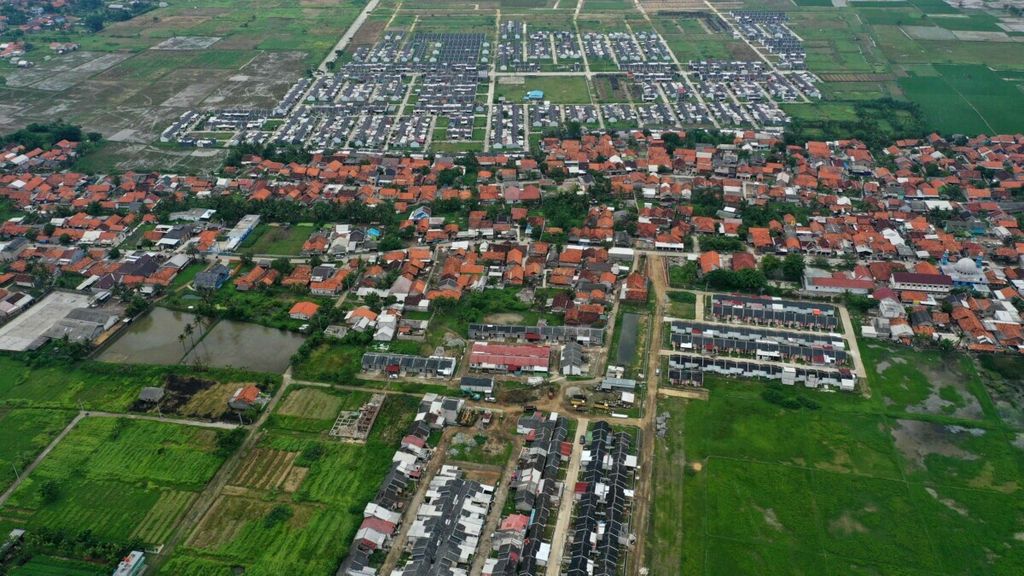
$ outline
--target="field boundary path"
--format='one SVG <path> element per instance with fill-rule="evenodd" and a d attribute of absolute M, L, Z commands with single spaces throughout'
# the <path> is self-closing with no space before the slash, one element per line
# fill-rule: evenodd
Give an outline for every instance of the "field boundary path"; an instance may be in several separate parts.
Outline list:
<path fill-rule="evenodd" d="M 243 459 L 261 438 L 260 430 L 270 416 L 292 382 L 292 369 L 290 366 L 282 378 L 282 384 L 265 407 L 257 420 L 250 428 L 242 445 L 227 459 L 201 493 L 196 497 L 186 513 L 177 523 L 158 554 L 151 557 L 151 573 L 158 573 L 162 564 L 172 556 L 177 545 L 195 529 L 212 507 Z"/>
<path fill-rule="evenodd" d="M 840 305 L 835 305 L 838 309 L 844 332 L 844 336 L 849 345 L 856 373 L 860 379 L 863 386 L 863 393 L 865 397 L 870 398 L 871 392 L 868 386 L 868 374 L 863 360 L 850 314 L 846 306 Z"/>
<path fill-rule="evenodd" d="M 546 576 L 558 576 L 561 572 L 561 565 L 571 521 L 574 495 L 573 487 L 579 476 L 582 454 L 582 448 L 575 438 L 570 438 L 573 448 L 562 489 L 561 501 L 559 507 L 557 519 L 552 539 L 551 550 L 546 571 Z M 590 421 L 585 418 L 578 418 L 577 435 L 585 435 Z"/>
<path fill-rule="evenodd" d="M 17 477 L 15 482 L 0 496 L 0 506 L 3 506 L 10 497 L 20 486 L 23 482 L 34 470 L 49 454 L 75 427 L 86 416 L 86 412 L 79 412 L 71 421 L 57 436 Z"/>

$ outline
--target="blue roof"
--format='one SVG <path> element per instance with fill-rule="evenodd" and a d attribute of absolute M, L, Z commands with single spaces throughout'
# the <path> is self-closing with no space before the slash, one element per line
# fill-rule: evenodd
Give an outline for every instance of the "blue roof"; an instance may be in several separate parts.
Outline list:
<path fill-rule="evenodd" d="M 532 90 L 526 93 L 526 98 L 531 99 L 543 99 L 545 93 L 541 90 Z"/>

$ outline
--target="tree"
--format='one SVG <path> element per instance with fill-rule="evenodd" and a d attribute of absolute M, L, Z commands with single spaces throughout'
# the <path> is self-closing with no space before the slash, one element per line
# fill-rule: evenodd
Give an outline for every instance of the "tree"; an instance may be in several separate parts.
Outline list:
<path fill-rule="evenodd" d="M 84 23 L 85 27 L 91 32 L 96 33 L 102 30 L 104 26 L 104 20 L 102 14 L 91 14 L 85 18 Z"/>
<path fill-rule="evenodd" d="M 271 268 L 277 271 L 282 275 L 286 275 L 292 272 L 293 266 L 288 258 L 282 258 L 275 258 L 271 263 Z"/>
<path fill-rule="evenodd" d="M 772 279 L 780 279 L 782 274 L 782 261 L 775 255 L 768 254 L 763 257 L 761 261 L 761 268 L 765 276 Z"/>
<path fill-rule="evenodd" d="M 67 233 L 63 233 L 59 238 L 59 243 L 66 246 L 71 244 L 72 240 L 71 236 Z"/>
<path fill-rule="evenodd" d="M 118 247 L 113 247 L 108 253 L 109 258 L 112 259 L 118 259 L 121 257 L 121 253 Z"/>
<path fill-rule="evenodd" d="M 51 504 L 59 500 L 61 493 L 61 489 L 59 483 L 53 479 L 48 479 L 41 484 L 40 489 L 40 494 L 43 504 Z"/>
<path fill-rule="evenodd" d="M 805 266 L 804 256 L 793 253 L 787 255 L 782 262 L 782 270 L 784 278 L 789 281 L 798 282 L 802 279 Z"/>

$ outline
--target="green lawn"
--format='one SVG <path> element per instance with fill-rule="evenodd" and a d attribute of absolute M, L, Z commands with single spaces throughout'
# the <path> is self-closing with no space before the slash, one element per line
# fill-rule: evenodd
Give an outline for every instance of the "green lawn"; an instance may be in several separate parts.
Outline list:
<path fill-rule="evenodd" d="M 695 319 L 695 314 L 696 296 L 693 292 L 674 291 L 666 293 L 670 302 L 669 305 L 668 314 L 675 318 L 682 319 Z"/>
<path fill-rule="evenodd" d="M 508 84 L 496 83 L 495 88 L 495 101 L 502 97 L 509 102 L 516 103 L 524 102 L 525 97 L 528 92 L 534 90 L 540 90 L 544 92 L 544 99 L 555 104 L 589 104 L 591 100 L 585 79 L 581 76 L 553 77 L 535 76 L 526 76 L 524 84 Z"/>
<path fill-rule="evenodd" d="M 1018 537 L 1024 513 L 1024 487 L 1020 480 L 1024 459 L 1017 432 L 996 413 L 982 376 L 969 357 L 921 353 L 865 342 L 872 398 L 783 388 L 783 394 L 805 396 L 818 407 L 788 410 L 761 399 L 766 384 L 709 378 L 710 398 L 707 402 L 659 398 L 658 413 L 670 412 L 669 434 L 655 446 L 653 515 L 648 549 L 652 573 L 696 575 L 713 574 L 899 575 L 1018 574 L 1024 569 L 1024 543 Z"/>
<path fill-rule="evenodd" d="M 304 243 L 315 230 L 312 224 L 301 224 L 293 226 L 260 224 L 240 246 L 240 251 L 263 255 L 291 256 L 298 255 L 301 251 Z"/>

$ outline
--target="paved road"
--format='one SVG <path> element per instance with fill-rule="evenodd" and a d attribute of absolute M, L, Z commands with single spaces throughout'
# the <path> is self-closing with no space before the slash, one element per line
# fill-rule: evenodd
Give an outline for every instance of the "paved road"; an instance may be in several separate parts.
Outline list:
<path fill-rule="evenodd" d="M 546 572 L 546 576 L 559 576 L 568 534 L 571 528 L 570 524 L 571 520 L 574 495 L 574 487 L 579 475 L 581 466 L 582 448 L 574 438 L 567 439 L 573 443 L 573 449 L 565 478 L 555 529 L 553 535 L 550 554 Z M 584 418 L 578 418 L 577 435 L 585 435 L 590 421 Z"/>
<path fill-rule="evenodd" d="M 365 21 L 370 13 L 378 6 L 380 0 L 370 0 L 364 9 L 358 16 L 321 63 L 318 68 L 318 72 L 324 73 L 328 71 L 328 63 L 334 60 L 336 52 L 344 50 L 348 44 Z"/>
<path fill-rule="evenodd" d="M 852 321 L 848 309 L 842 305 L 835 305 L 838 309 L 843 327 L 845 337 L 852 355 L 856 374 L 860 378 L 863 385 L 864 394 L 867 398 L 871 396 L 871 392 L 867 382 L 867 371 L 861 353 Z"/>

